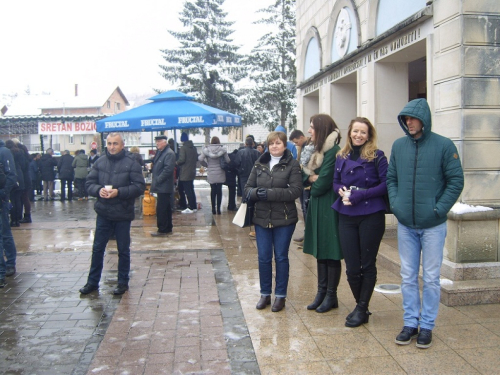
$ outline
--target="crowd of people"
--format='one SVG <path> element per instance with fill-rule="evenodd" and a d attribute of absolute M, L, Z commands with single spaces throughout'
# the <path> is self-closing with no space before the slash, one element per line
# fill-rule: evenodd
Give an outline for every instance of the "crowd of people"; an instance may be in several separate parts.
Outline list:
<path fill-rule="evenodd" d="M 230 152 L 216 136 L 198 152 L 186 132 L 181 135 L 182 148 L 162 134 L 155 138 L 157 150 L 152 160 L 144 162 L 137 149 L 126 150 L 120 133 L 108 134 L 105 153 L 99 158 L 93 149 L 89 158 L 82 149 L 73 157 L 65 150 L 57 161 L 51 148 L 43 154 L 30 155 L 25 146 L 15 139 L 0 142 L 0 196 L 2 200 L 1 228 L 0 287 L 5 286 L 5 277 L 14 275 L 16 250 L 10 227 L 31 222 L 31 205 L 36 190 L 46 200 L 54 200 L 54 182 L 57 172 L 61 183 L 61 200 L 73 200 L 73 182 L 80 201 L 95 196 L 96 227 L 88 282 L 79 292 L 87 294 L 98 289 L 106 244 L 114 234 L 119 252 L 117 295 L 128 291 L 130 263 L 130 230 L 135 201 L 145 190 L 143 167 L 152 171 L 151 191 L 157 196 L 157 230 L 152 236 L 170 236 L 173 232 L 172 213 L 176 208 L 186 215 L 198 209 L 193 183 L 198 163 L 206 167 L 213 215 L 221 215 L 223 185 L 227 185 L 229 193 L 227 211 L 237 211 L 236 196 L 241 196 L 254 204 L 253 226 L 257 244 L 261 296 L 255 308 L 263 310 L 270 305 L 273 292 L 273 257 L 275 264 L 274 299 L 271 310 L 277 313 L 285 308 L 290 268 L 288 252 L 299 216 L 295 201 L 300 200 L 305 229 L 294 241 L 316 259 L 317 291 L 307 309 L 323 314 L 339 306 L 337 291 L 342 274 L 341 260 L 345 261 L 347 281 L 352 292 L 354 308 L 346 317 L 345 327 L 356 327 L 369 322 L 369 305 L 377 279 L 376 259 L 385 230 L 385 219 L 388 198 L 391 210 L 398 220 L 398 246 L 401 264 L 404 327 L 394 341 L 400 345 L 407 345 L 416 337 L 418 348 L 428 348 L 432 343 L 432 332 L 438 312 L 440 292 L 439 278 L 446 232 L 446 215 L 461 193 L 465 181 L 457 150 L 452 141 L 433 132 L 429 106 L 425 99 L 416 99 L 406 104 L 397 119 L 405 135 L 393 143 L 389 164 L 383 150 L 378 149 L 376 129 L 366 117 L 356 117 L 349 123 L 344 147 L 340 147 L 341 133 L 333 118 L 325 113 L 311 116 L 307 137 L 298 129 L 287 138 L 285 127 L 279 126 L 269 134 L 264 144 L 256 144 L 253 136 L 248 136 L 240 149 Z M 418 277 L 420 265 L 423 269 L 423 293 L 420 297 Z M 175 206 L 176 180 L 179 197 Z"/>
<path fill-rule="evenodd" d="M 439 277 L 443 256 L 447 214 L 460 195 L 464 184 L 463 172 L 456 147 L 452 141 L 433 132 L 429 106 L 425 99 L 417 99 L 409 102 L 399 114 L 398 121 L 405 135 L 393 143 L 389 164 L 383 151 L 377 148 L 377 131 L 368 118 L 356 117 L 349 124 L 344 147 L 340 148 L 341 133 L 333 118 L 325 113 L 311 116 L 307 137 L 299 130 L 292 131 L 289 138 L 293 145 L 300 148 L 295 161 L 282 129 L 269 135 L 264 153 L 259 156 L 252 168 L 243 190 L 255 204 L 253 221 L 257 243 L 260 286 L 260 298 L 256 306 L 260 311 L 271 304 L 272 286 L 272 261 L 274 256 L 275 263 L 274 302 L 271 310 L 276 313 L 285 307 L 289 269 L 288 250 L 298 217 L 294 199 L 300 198 L 305 227 L 305 232 L 294 239 L 302 248 L 304 253 L 314 255 L 317 265 L 317 292 L 307 309 L 322 313 L 338 307 L 337 289 L 341 278 L 341 259 L 345 261 L 347 279 L 356 306 L 346 317 L 345 327 L 357 327 L 369 322 L 369 305 L 377 279 L 376 257 L 385 231 L 386 196 L 390 203 L 390 210 L 398 220 L 398 245 L 401 267 L 403 306 L 403 329 L 396 337 L 395 344 L 407 345 L 416 338 L 416 347 L 424 349 L 432 345 L 432 332 L 438 312 L 440 297 Z M 423 271 L 423 293 L 420 297 L 418 276 L 421 264 Z"/>

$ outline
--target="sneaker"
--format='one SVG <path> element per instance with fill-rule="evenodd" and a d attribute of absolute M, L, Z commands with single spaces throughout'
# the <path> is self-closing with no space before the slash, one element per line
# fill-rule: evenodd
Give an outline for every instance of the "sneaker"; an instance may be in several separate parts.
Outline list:
<path fill-rule="evenodd" d="M 196 209 L 192 210 L 190 208 L 186 208 L 186 209 L 180 212 L 183 214 L 189 214 L 193 213 L 197 211 Z"/>
<path fill-rule="evenodd" d="M 421 328 L 419 333 L 418 334 L 416 346 L 418 348 L 424 349 L 429 348 L 432 344 L 432 330 Z"/>
<path fill-rule="evenodd" d="M 396 338 L 395 343 L 399 345 L 406 345 L 410 344 L 412 339 L 417 338 L 418 334 L 418 328 L 408 327 L 409 326 L 404 326 L 402 330 Z"/>
<path fill-rule="evenodd" d="M 5 278 L 1 278 L 0 281 L 0 288 L 2 288 L 6 286 L 6 282 Z"/>
<path fill-rule="evenodd" d="M 249 237 L 254 238 L 256 237 L 256 235 L 255 231 L 251 231 L 249 234 Z"/>
<path fill-rule="evenodd" d="M 299 237 L 301 238 L 294 238 L 293 241 L 297 243 L 302 243 L 304 239 L 304 237 Z"/>

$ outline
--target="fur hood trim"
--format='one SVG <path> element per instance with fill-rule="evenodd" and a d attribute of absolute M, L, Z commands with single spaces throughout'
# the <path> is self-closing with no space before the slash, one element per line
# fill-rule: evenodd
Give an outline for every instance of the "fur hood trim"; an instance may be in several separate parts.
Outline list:
<path fill-rule="evenodd" d="M 314 171 L 319 168 L 320 168 L 323 162 L 324 158 L 324 153 L 328 151 L 334 147 L 339 134 L 338 129 L 329 134 L 323 146 L 323 150 L 320 152 L 315 151 L 311 157 L 310 161 L 307 165 L 303 167 L 303 172 L 309 175 L 315 175 Z"/>

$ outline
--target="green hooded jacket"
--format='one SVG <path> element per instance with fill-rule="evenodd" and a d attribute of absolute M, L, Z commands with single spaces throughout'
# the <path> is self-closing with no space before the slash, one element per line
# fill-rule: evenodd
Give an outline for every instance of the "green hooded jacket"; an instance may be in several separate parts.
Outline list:
<path fill-rule="evenodd" d="M 393 213 L 401 224 L 414 229 L 424 229 L 433 227 L 443 223 L 447 220 L 447 214 L 461 194 L 464 184 L 464 176 L 457 149 L 453 142 L 449 139 L 431 131 L 432 126 L 430 110 L 426 99 L 416 99 L 409 102 L 398 115 L 398 121 L 406 136 L 395 141 L 392 147 L 391 156 L 387 176 L 387 185 L 391 208 Z M 405 119 L 406 115 L 420 120 L 423 125 L 423 135 L 416 140 L 409 134 Z"/>

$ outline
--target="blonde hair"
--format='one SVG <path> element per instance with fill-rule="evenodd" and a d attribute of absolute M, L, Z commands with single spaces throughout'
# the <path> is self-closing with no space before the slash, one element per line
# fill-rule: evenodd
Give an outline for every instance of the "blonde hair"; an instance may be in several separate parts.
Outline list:
<path fill-rule="evenodd" d="M 354 123 L 358 122 L 367 125 L 368 129 L 368 139 L 366 143 L 361 147 L 361 157 L 368 161 L 373 161 L 377 156 L 376 152 L 378 148 L 377 147 L 377 135 L 376 130 L 372 124 L 367 118 L 363 117 L 357 117 L 352 119 L 349 125 L 347 135 L 347 141 L 345 145 L 338 153 L 342 158 L 347 159 L 349 155 L 353 150 L 351 135 L 352 128 Z"/>
<path fill-rule="evenodd" d="M 130 148 L 130 152 L 132 153 L 136 153 L 139 154 L 140 152 L 140 151 L 139 147 L 135 146 L 133 146 Z"/>

